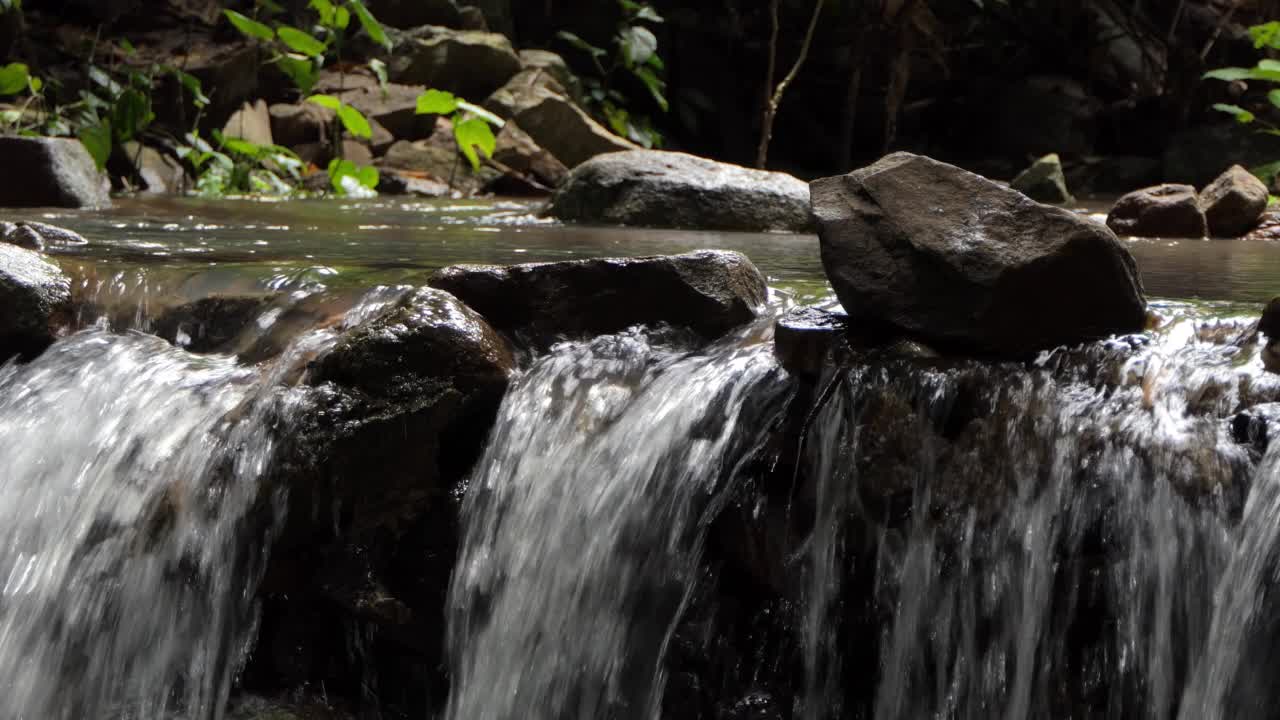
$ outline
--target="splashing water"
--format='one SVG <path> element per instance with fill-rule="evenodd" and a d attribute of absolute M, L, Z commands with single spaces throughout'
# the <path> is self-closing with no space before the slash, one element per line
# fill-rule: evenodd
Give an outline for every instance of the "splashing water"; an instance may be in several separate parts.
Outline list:
<path fill-rule="evenodd" d="M 740 338 L 704 352 L 687 353 L 655 344 L 641 334 L 629 333 L 561 347 L 535 364 L 509 391 L 488 448 L 478 467 L 463 511 L 467 529 L 450 591 L 450 647 L 455 682 L 447 717 L 462 720 L 654 717 L 663 686 L 661 662 L 674 623 L 687 600 L 705 529 L 698 520 L 719 486 L 734 474 L 734 462 L 779 409 L 776 401 L 785 387 L 768 345 Z"/>

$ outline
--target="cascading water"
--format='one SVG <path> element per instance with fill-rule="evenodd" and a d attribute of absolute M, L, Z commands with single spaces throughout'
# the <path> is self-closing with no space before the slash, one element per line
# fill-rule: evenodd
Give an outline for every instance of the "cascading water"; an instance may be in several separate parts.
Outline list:
<path fill-rule="evenodd" d="M 450 645 L 455 687 L 447 715 L 456 720 L 556 720 L 562 718 L 654 718 L 663 687 L 662 658 L 674 624 L 687 600 L 706 527 L 699 521 L 719 487 L 734 474 L 734 463 L 780 410 L 784 384 L 768 344 L 747 335 L 702 352 L 689 352 L 655 343 L 642 333 L 628 333 L 560 347 L 540 360 L 517 381 L 504 402 L 489 446 L 474 475 L 464 509 L 466 529 L 450 592 Z"/>
<path fill-rule="evenodd" d="M 306 408 L 307 393 L 290 386 L 307 360 L 332 343 L 341 329 L 371 316 L 404 291 L 379 287 L 347 313 L 344 323 L 309 331 L 294 338 L 283 353 L 261 366 L 248 366 L 227 355 L 193 355 L 153 336 L 90 329 L 61 340 L 30 364 L 0 366 L 0 696 L 0 718 L 17 720 L 158 719 L 210 720 L 222 717 L 234 676 L 254 634 L 256 587 L 282 506 L 284 489 L 261 484 L 288 421 Z M 284 308 L 308 299 L 308 292 L 288 294 L 249 328 L 257 337 Z"/>

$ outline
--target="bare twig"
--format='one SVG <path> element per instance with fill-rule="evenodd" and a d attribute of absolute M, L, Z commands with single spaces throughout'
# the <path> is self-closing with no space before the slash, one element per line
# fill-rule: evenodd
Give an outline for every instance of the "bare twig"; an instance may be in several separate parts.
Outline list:
<path fill-rule="evenodd" d="M 798 57 L 789 72 L 778 84 L 766 101 L 764 110 L 760 143 L 758 149 L 756 166 L 763 169 L 767 163 L 768 152 L 772 137 L 774 120 L 786 89 L 796 78 L 809 53 L 824 0 L 816 0 L 813 13 L 804 37 Z M 773 80 L 776 69 L 777 42 L 779 31 L 779 0 L 771 0 L 771 32 L 766 91 L 773 85 Z"/>
<path fill-rule="evenodd" d="M 1226 27 L 1232 19 L 1235 13 L 1239 8 L 1241 3 L 1237 0 L 1235 0 L 1222 16 L 1213 33 L 1200 53 L 1200 57 L 1202 61 L 1206 60 L 1212 49 Z"/>

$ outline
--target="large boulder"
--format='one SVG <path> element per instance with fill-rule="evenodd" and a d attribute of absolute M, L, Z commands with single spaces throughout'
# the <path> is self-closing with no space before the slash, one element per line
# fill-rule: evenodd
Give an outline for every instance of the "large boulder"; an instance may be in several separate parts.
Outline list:
<path fill-rule="evenodd" d="M 96 166 L 92 157 L 78 140 L 55 138 L 0 137 L 0 157 L 5 157 L 6 171 L 0 175 L 0 207 L 48 207 L 97 208 L 110 206 L 109 180 Z"/>
<path fill-rule="evenodd" d="M 0 243 L 0 364 L 16 355 L 26 360 L 37 355 L 55 341 L 58 327 L 70 321 L 71 305 L 71 282 L 56 265 L 37 252 L 5 243 Z"/>
<path fill-rule="evenodd" d="M 736 231 L 777 231 L 806 232 L 810 227 L 808 188 L 804 182 L 784 173 L 755 170 L 675 152 L 640 150 L 602 155 L 577 167 L 553 198 L 548 214 L 566 221 Z"/>
<path fill-rule="evenodd" d="M 522 65 L 522 72 L 531 72 L 549 76 L 568 92 L 569 96 L 576 100 L 581 99 L 582 87 L 581 81 L 568 65 L 561 55 L 550 51 L 533 49 L 519 50 L 518 55 Z"/>
<path fill-rule="evenodd" d="M 1207 222 L 1209 233 L 1217 237 L 1237 237 L 1245 235 L 1257 227 L 1268 205 L 1269 193 L 1265 184 L 1241 166 L 1235 164 L 1207 186 L 1200 194 L 1200 202 Z"/>
<path fill-rule="evenodd" d="M 591 118 L 585 111 L 566 97 L 538 87 L 527 99 L 520 99 L 513 116 L 517 123 L 536 143 L 549 151 L 567 167 L 573 168 L 601 154 L 640 149 L 637 145 L 614 134 Z"/>
<path fill-rule="evenodd" d="M 1135 191 L 1121 197 L 1108 215 L 1107 224 L 1117 235 L 1142 237 L 1203 238 L 1208 234 L 1207 222 L 1195 189 L 1187 185 L 1166 184 Z"/>
<path fill-rule="evenodd" d="M 1143 330 L 1146 302 L 1133 258 L 1105 226 L 1066 210 L 1039 204 L 1017 192 L 950 165 L 908 153 L 895 153 L 851 174 L 812 182 L 812 206 L 820 237 L 822 259 L 832 285 L 854 325 L 886 325 L 944 348 L 1001 356 L 1022 356 L 1055 346 Z"/>
<path fill-rule="evenodd" d="M 486 99 L 483 104 L 485 108 L 505 119 L 510 119 L 526 109 L 537 104 L 545 97 L 555 96 L 566 98 L 570 97 L 569 92 L 562 83 L 549 73 L 538 69 L 523 69 Z"/>
<path fill-rule="evenodd" d="M 504 35 L 474 31 L 455 31 L 440 27 L 428 26 L 418 31 L 399 45 L 389 62 L 391 78 L 397 83 L 422 86 L 451 92 L 478 103 L 503 85 L 521 70 L 521 63 L 509 40 Z"/>
<path fill-rule="evenodd" d="M 459 488 L 484 445 L 515 364 L 507 343 L 475 312 L 445 292 L 422 287 L 397 297 L 372 298 L 362 313 L 372 316 L 341 328 L 335 344 L 308 365 L 309 411 L 296 416 L 277 454 L 267 485 L 288 490 L 288 510 L 260 589 L 264 616 L 257 649 L 245 673 L 257 686 L 285 692 L 302 685 L 323 686 L 335 697 L 362 698 L 368 669 L 379 668 L 379 680 L 404 692 L 380 701 L 413 705 L 444 692 L 428 669 L 442 663 L 444 598 L 456 553 Z M 351 628 L 361 628 L 361 654 L 349 653 Z M 427 717 L 427 707 L 415 707 L 404 716 Z"/>
<path fill-rule="evenodd" d="M 519 128 L 515 121 L 508 121 L 497 135 L 495 148 L 492 159 L 516 172 L 527 176 L 548 188 L 555 188 L 565 181 L 569 173 L 568 169 L 553 155 L 541 147 Z"/>
<path fill-rule="evenodd" d="M 667 324 L 691 329 L 705 338 L 712 339 L 755 318 L 766 298 L 767 287 L 763 276 L 745 256 L 735 252 L 707 250 L 672 256 L 600 259 L 518 265 L 508 267 L 464 265 L 445 268 L 432 275 L 430 286 L 447 290 L 481 313 L 493 326 L 542 348 L 561 337 L 579 337 L 617 332 L 635 325 Z"/>

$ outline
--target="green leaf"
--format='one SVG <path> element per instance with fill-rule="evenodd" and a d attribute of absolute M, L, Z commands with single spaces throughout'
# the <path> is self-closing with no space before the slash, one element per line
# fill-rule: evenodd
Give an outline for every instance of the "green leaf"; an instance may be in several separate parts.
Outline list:
<path fill-rule="evenodd" d="M 1203 79 L 1213 79 L 1231 82 L 1241 80 L 1261 80 L 1280 83 L 1280 65 L 1274 70 L 1269 70 L 1263 67 L 1260 62 L 1259 67 L 1251 68 L 1222 68 L 1210 71 L 1204 74 Z"/>
<path fill-rule="evenodd" d="M 1218 103 L 1213 105 L 1213 109 L 1222 112 L 1233 115 L 1239 123 L 1251 123 L 1255 118 L 1253 113 L 1238 106 L 1234 105 Z"/>
<path fill-rule="evenodd" d="M 366 117 L 358 110 L 350 105 L 341 104 L 337 110 L 338 116 L 349 133 L 357 138 L 370 139 L 372 135 L 372 128 Z"/>
<path fill-rule="evenodd" d="M 1249 33 L 1254 42 L 1255 49 L 1261 49 L 1265 47 L 1276 47 L 1277 42 L 1280 41 L 1280 22 L 1274 21 L 1254 26 L 1249 28 Z"/>
<path fill-rule="evenodd" d="M 277 30 L 277 35 L 282 42 L 293 51 L 306 56 L 322 56 L 327 48 L 326 44 L 299 29 L 289 26 L 280 26 Z"/>
<path fill-rule="evenodd" d="M 328 26 L 332 26 L 335 12 L 335 7 L 330 0 L 311 0 L 308 6 L 316 11 L 320 18 L 320 24 Z"/>
<path fill-rule="evenodd" d="M 28 65 L 21 63 L 12 63 L 0 68 L 0 95 L 13 95 L 28 89 L 30 76 Z"/>
<path fill-rule="evenodd" d="M 377 187 L 379 180 L 379 174 L 377 169 L 372 166 L 365 166 L 360 168 L 356 171 L 355 176 L 362 186 L 372 190 Z"/>
<path fill-rule="evenodd" d="M 567 31 L 556 32 L 556 36 L 578 49 L 588 53 L 595 57 L 603 57 L 607 55 L 606 51 L 586 41 L 577 35 Z"/>
<path fill-rule="evenodd" d="M 473 169 L 479 170 L 480 160 L 474 148 L 478 148 L 487 156 L 491 156 L 496 146 L 496 139 L 488 123 L 480 118 L 470 118 L 454 124 L 454 135 L 458 146 L 470 163 Z"/>
<path fill-rule="evenodd" d="M 271 43 L 275 38 L 275 34 L 269 27 L 233 10 L 223 10 L 224 14 L 234 26 L 245 36 Z"/>
<path fill-rule="evenodd" d="M 1251 168 L 1249 172 L 1257 177 L 1269 186 L 1271 182 L 1280 171 L 1280 161 L 1274 162 Z"/>
<path fill-rule="evenodd" d="M 350 21 L 350 12 L 344 7 L 338 7 L 335 11 L 332 26 L 340 31 L 344 31 L 348 28 Z"/>
<path fill-rule="evenodd" d="M 125 52 L 127 56 L 132 56 L 136 54 L 136 47 L 126 38 L 122 38 L 119 42 L 121 49 Z"/>
<path fill-rule="evenodd" d="M 99 170 L 104 169 L 110 155 L 112 147 L 112 131 L 108 120 L 102 123 L 83 126 L 76 135 L 94 160 Z"/>
<path fill-rule="evenodd" d="M 117 100 L 112 110 L 112 125 L 116 142 L 123 143 L 133 139 L 150 125 L 155 116 L 152 109 L 149 95 L 137 89 L 129 88 L 124 91 Z"/>
<path fill-rule="evenodd" d="M 289 76 L 299 90 L 304 94 L 310 92 L 319 79 L 319 69 L 312 59 L 296 54 L 284 54 L 274 60 L 284 73 Z"/>
<path fill-rule="evenodd" d="M 656 23 L 663 23 L 664 19 L 651 7 L 646 5 L 640 8 L 639 10 L 635 15 L 635 19 L 638 21 L 648 21 Z"/>
<path fill-rule="evenodd" d="M 173 74 L 192 97 L 193 105 L 198 108 L 204 108 L 210 103 L 210 99 L 203 93 L 202 84 L 200 79 L 178 68 L 171 66 L 164 66 L 161 71 Z"/>
<path fill-rule="evenodd" d="M 493 126 L 501 128 L 505 125 L 505 121 L 501 118 L 484 108 L 462 100 L 457 101 L 458 108 L 481 118 Z"/>
<path fill-rule="evenodd" d="M 625 64 L 629 67 L 644 65 L 656 53 L 658 46 L 657 38 L 649 29 L 639 26 L 630 26 L 622 29 L 617 37 L 617 41 L 622 52 Z"/>
<path fill-rule="evenodd" d="M 227 137 L 222 137 L 221 147 L 225 150 L 254 159 L 260 158 L 264 152 L 264 148 L 250 141 L 239 138 Z"/>
<path fill-rule="evenodd" d="M 448 115 L 454 113 L 459 107 L 458 99 L 451 93 L 430 88 L 417 98 L 415 114 L 427 114 Z"/>
<path fill-rule="evenodd" d="M 322 94 L 318 94 L 307 97 L 306 101 L 326 108 L 337 112 L 342 105 L 341 100 L 335 96 Z"/>
<path fill-rule="evenodd" d="M 665 96 L 665 83 L 649 66 L 633 67 L 632 72 L 646 87 L 655 101 L 665 113 L 669 108 L 668 101 Z"/>
<path fill-rule="evenodd" d="M 368 66 L 375 76 L 384 95 L 386 94 L 389 80 L 388 75 L 388 69 L 385 63 L 379 59 L 375 58 L 368 61 Z"/>
<path fill-rule="evenodd" d="M 383 27 L 368 9 L 363 0 L 349 0 L 349 4 L 364 30 L 374 42 L 390 50 L 392 44 Z"/>

